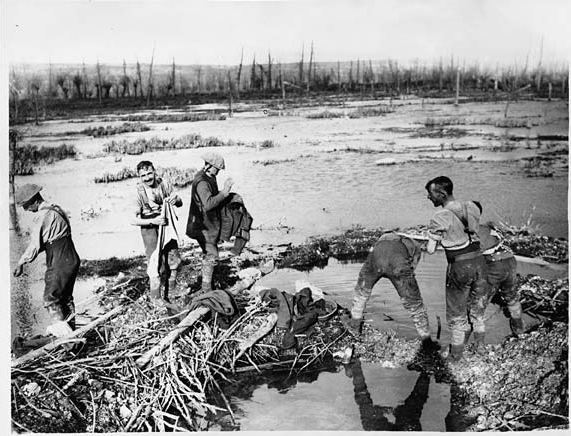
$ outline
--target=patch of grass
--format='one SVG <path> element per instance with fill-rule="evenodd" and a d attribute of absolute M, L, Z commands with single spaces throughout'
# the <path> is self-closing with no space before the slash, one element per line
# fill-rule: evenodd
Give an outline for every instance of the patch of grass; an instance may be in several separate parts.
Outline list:
<path fill-rule="evenodd" d="M 342 118 L 345 116 L 344 113 L 338 112 L 334 112 L 329 110 L 325 110 L 323 111 L 306 115 L 306 118 L 311 119 L 325 119 Z"/>
<path fill-rule="evenodd" d="M 157 167 L 156 172 L 159 177 L 167 179 L 176 187 L 183 187 L 189 185 L 192 181 L 196 173 L 196 169 L 193 168 L 189 169 L 183 169 L 175 167 Z M 107 172 L 100 177 L 94 179 L 95 183 L 110 183 L 138 177 L 136 170 L 125 166 L 123 169 L 116 173 Z"/>
<path fill-rule="evenodd" d="M 139 122 L 186 122 L 209 121 L 225 120 L 227 115 L 211 112 L 206 113 L 186 113 L 140 114 L 121 115 L 120 121 Z M 105 122 L 117 121 L 117 118 L 109 117 L 105 118 L 101 118 L 100 121 Z"/>
<path fill-rule="evenodd" d="M 139 122 L 132 123 L 126 122 L 121 125 L 117 126 L 104 126 L 92 127 L 84 129 L 80 133 L 88 136 L 99 137 L 108 136 L 125 133 L 134 132 L 139 132 L 148 131 L 151 129 L 148 126 Z"/>
<path fill-rule="evenodd" d="M 190 134 L 177 138 L 163 139 L 155 137 L 147 139 L 145 138 L 140 138 L 133 141 L 121 140 L 123 141 L 111 141 L 103 146 L 104 153 L 116 153 L 134 155 L 141 154 L 147 152 L 164 150 L 197 148 L 241 145 L 241 143 L 235 143 L 233 140 L 225 141 L 215 137 L 210 137 L 204 138 L 198 134 Z"/>
<path fill-rule="evenodd" d="M 481 119 L 473 118 L 449 117 L 445 117 L 443 118 L 427 118 L 424 123 L 425 127 L 438 127 L 454 125 L 490 125 L 498 127 L 511 128 L 516 128 L 521 127 L 530 128 L 535 125 L 539 125 L 539 121 L 533 121 L 528 118 L 485 118 Z"/>
<path fill-rule="evenodd" d="M 76 156 L 77 152 L 74 146 L 66 144 L 62 144 L 57 147 L 47 147 L 43 146 L 39 148 L 33 145 L 27 145 L 20 147 L 16 147 L 14 159 L 15 159 L 15 175 L 30 175 L 34 174 L 34 167 L 43 164 L 50 164 L 60 160 Z"/>
<path fill-rule="evenodd" d="M 512 151 L 516 149 L 516 145 L 512 143 L 505 143 L 499 145 L 490 147 L 490 151 L 495 152 L 508 152 Z"/>
<path fill-rule="evenodd" d="M 256 147 L 259 148 L 274 148 L 276 145 L 273 140 L 264 140 Z"/>
<path fill-rule="evenodd" d="M 287 159 L 279 159 L 259 160 L 254 160 L 252 163 L 255 165 L 260 165 L 265 166 L 274 165 L 278 164 L 285 163 L 295 162 L 295 159 L 289 158 Z"/>
<path fill-rule="evenodd" d="M 356 118 L 373 117 L 382 116 L 395 111 L 391 106 L 387 105 L 381 105 L 374 107 L 361 107 L 349 113 L 349 118 Z"/>

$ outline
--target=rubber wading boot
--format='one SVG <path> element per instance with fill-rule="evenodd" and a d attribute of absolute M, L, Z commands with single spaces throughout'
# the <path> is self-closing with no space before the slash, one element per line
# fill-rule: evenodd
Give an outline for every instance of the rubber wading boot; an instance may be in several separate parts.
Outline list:
<path fill-rule="evenodd" d="M 474 352 L 480 355 L 486 354 L 487 352 L 485 344 L 485 333 L 483 332 L 475 332 L 473 333 L 474 337 Z"/>
<path fill-rule="evenodd" d="M 350 334 L 355 338 L 359 338 L 361 334 L 362 326 L 363 322 L 362 318 L 360 319 L 355 319 L 349 316 L 342 316 L 341 320 L 343 324 Z"/>
<path fill-rule="evenodd" d="M 525 331 L 525 324 L 522 318 L 510 318 L 510 322 L 509 320 L 511 330 L 514 335 L 518 336 L 524 333 Z"/>
<path fill-rule="evenodd" d="M 450 350 L 448 355 L 444 360 L 448 363 L 453 363 L 458 362 L 463 358 L 464 346 L 463 344 L 457 345 L 451 344 L 450 346 Z"/>
<path fill-rule="evenodd" d="M 72 330 L 75 330 L 76 325 L 75 314 L 75 304 L 73 299 L 71 297 L 64 305 L 65 319 L 67 319 L 71 316 L 72 316 L 68 321 L 68 323 Z"/>
<path fill-rule="evenodd" d="M 161 298 L 161 281 L 160 277 L 150 277 L 149 283 L 150 289 L 149 295 L 151 299 L 152 300 L 156 300 Z"/>
<path fill-rule="evenodd" d="M 214 271 L 215 263 L 210 260 L 204 260 L 202 267 L 202 283 L 201 292 L 204 293 L 212 291 L 212 280 Z"/>

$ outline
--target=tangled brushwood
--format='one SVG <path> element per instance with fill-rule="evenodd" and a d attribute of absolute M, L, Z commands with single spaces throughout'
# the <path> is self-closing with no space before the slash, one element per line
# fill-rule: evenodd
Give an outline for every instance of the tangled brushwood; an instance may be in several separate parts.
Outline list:
<path fill-rule="evenodd" d="M 273 366 L 299 371 L 331 358 L 334 348 L 346 333 L 337 317 L 318 322 L 312 335 L 298 338 L 297 346 L 287 350 L 281 347 L 284 332 L 275 329 L 276 314 L 269 313 L 266 305 L 245 290 L 254 282 L 239 281 L 228 291 L 235 295 L 238 314 L 226 330 L 219 326 L 219 315 L 200 308 L 209 314 L 198 318 L 158 353 L 152 352 L 197 311 L 169 306 L 156 306 L 145 294 L 147 279 L 140 276 L 123 276 L 122 281 L 99 289 L 100 303 L 109 318 L 86 331 L 82 337 L 46 350 L 29 359 L 27 354 L 12 362 L 12 419 L 15 431 L 52 432 L 185 431 L 207 430 L 216 414 L 222 411 L 232 415 L 232 411 L 219 383 L 240 372 L 256 371 Z"/>

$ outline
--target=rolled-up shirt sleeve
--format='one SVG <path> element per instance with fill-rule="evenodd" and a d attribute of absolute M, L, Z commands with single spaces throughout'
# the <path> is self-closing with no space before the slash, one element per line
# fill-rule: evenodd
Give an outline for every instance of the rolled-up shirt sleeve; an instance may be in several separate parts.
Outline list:
<path fill-rule="evenodd" d="M 196 187 L 197 193 L 201 200 L 204 212 L 208 212 L 215 208 L 221 204 L 225 197 L 223 193 L 221 192 L 216 195 L 212 195 L 212 192 L 209 185 L 206 181 L 200 181 Z"/>
<path fill-rule="evenodd" d="M 30 242 L 28 246 L 25 251 L 20 258 L 19 264 L 23 265 L 34 261 L 42 249 L 42 235 L 43 219 L 40 219 L 39 221 L 33 228 L 30 235 Z"/>
<path fill-rule="evenodd" d="M 440 213 L 435 213 L 432 217 L 429 223 L 427 231 L 427 236 L 431 239 L 435 241 L 440 242 L 443 238 L 444 234 L 448 232 L 450 228 L 450 221 L 444 214 Z"/>

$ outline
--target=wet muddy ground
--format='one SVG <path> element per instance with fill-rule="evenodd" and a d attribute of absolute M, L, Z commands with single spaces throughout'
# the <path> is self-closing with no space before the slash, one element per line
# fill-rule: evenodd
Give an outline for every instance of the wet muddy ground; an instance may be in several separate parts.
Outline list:
<path fill-rule="evenodd" d="M 23 144 L 73 144 L 79 152 L 77 158 L 38 168 L 35 175 L 17 177 L 16 183 L 42 183 L 47 198 L 69 210 L 78 251 L 83 259 L 125 258 L 142 254 L 143 248 L 138 229 L 129 225 L 135 180 L 96 185 L 93 179 L 107 172 L 113 173 L 147 158 L 162 167 L 200 168 L 202 149 L 160 151 L 138 155 L 104 155 L 102 147 L 112 139 L 171 138 L 193 133 L 243 144 L 215 149 L 227 158 L 227 169 L 219 178 L 232 177 L 254 219 L 251 246 L 264 251 L 279 244 L 300 243 L 310 236 L 333 234 L 359 224 L 368 227 L 406 227 L 427 222 L 433 209 L 425 197 L 424 183 L 434 176 L 445 174 L 455 180 L 457 198 L 479 199 L 484 205 L 484 218 L 522 224 L 532 216 L 532 223 L 541 234 L 567 238 L 568 108 L 566 102 L 512 102 L 509 117 L 517 127 L 503 127 L 503 103 L 467 103 L 459 106 L 411 99 L 393 101 L 394 111 L 384 116 L 368 118 L 306 118 L 324 111 L 322 107 L 285 109 L 279 117 L 276 110 L 249 112 L 247 107 L 232 118 L 216 121 L 149 123 L 151 130 L 103 138 L 64 134 L 90 126 L 117 125 L 122 122 L 100 122 L 96 116 L 88 120 L 53 121 L 27 128 Z M 419 425 L 418 430 L 446 430 L 446 417 L 450 408 L 450 386 L 405 369 L 389 369 L 364 361 L 351 370 L 339 365 L 305 379 L 277 378 L 248 387 L 249 395 L 236 391 L 230 401 L 240 409 L 234 428 L 245 430 L 325 430 L 396 429 L 400 425 Z M 262 284 L 291 290 L 296 280 L 304 279 L 320 287 L 343 306 L 347 306 L 361 263 L 341 263 L 331 258 L 326 267 L 308 272 L 281 269 L 263 279 Z M 48 323 L 41 305 L 43 262 L 42 255 L 22 280 L 12 282 L 12 336 L 42 333 Z M 366 316 L 372 328 L 396 331 L 400 337 L 413 338 L 415 333 L 393 288 L 382 282 L 375 288 Z M 436 314 L 443 318 L 444 258 L 439 254 L 422 259 L 417 274 L 434 329 Z M 509 332 L 506 318 L 497 307 L 489 306 L 490 343 L 500 343 Z M 76 301 L 87 299 L 102 282 L 102 277 L 81 278 L 75 289 Z M 24 239 L 11 238 L 11 267 L 19 255 L 32 221 L 28 214 L 20 213 Z M 520 265 L 523 274 L 531 273 L 550 278 L 565 277 L 567 273 L 532 265 Z M 428 390 L 427 398 L 421 406 L 406 400 Z M 349 115 L 351 104 L 327 109 Z M 263 149 L 256 145 L 271 139 L 276 147 Z M 189 186 L 179 191 L 186 202 L 191 192 Z M 180 218 L 185 223 L 189 202 L 181 209 Z M 446 341 L 447 330 L 443 327 L 442 340 Z M 192 241 L 185 240 L 185 247 L 193 247 Z"/>

